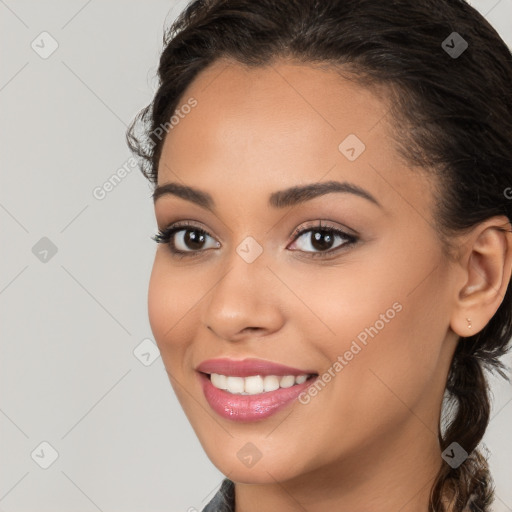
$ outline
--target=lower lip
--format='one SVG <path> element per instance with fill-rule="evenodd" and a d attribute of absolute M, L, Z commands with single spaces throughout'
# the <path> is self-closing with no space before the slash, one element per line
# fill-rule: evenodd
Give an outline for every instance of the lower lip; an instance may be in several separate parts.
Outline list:
<path fill-rule="evenodd" d="M 247 395 L 233 394 L 227 391 L 216 388 L 211 382 L 207 375 L 199 372 L 199 376 L 205 397 L 212 409 L 218 414 L 224 418 L 239 422 L 250 422 L 264 419 L 281 410 L 292 402 L 319 377 L 317 376 L 309 379 L 301 384 L 296 384 L 288 388 L 280 388 L 273 391 L 252 395 Z"/>

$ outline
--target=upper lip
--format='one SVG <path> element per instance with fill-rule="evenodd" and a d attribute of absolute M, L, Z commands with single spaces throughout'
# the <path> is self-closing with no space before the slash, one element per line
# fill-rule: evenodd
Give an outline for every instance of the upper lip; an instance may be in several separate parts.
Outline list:
<path fill-rule="evenodd" d="M 215 373 L 230 376 L 234 376 L 243 377 L 255 375 L 281 375 L 279 376 L 291 375 L 295 376 L 317 374 L 314 370 L 305 369 L 299 369 L 273 362 L 255 358 L 248 358 L 240 360 L 225 358 L 220 358 L 216 359 L 209 359 L 202 362 L 196 367 L 197 371 L 210 374 Z"/>

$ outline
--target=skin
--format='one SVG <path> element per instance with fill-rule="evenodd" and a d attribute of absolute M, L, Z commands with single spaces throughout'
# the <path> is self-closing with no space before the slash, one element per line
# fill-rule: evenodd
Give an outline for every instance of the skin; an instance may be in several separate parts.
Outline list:
<path fill-rule="evenodd" d="M 456 261 L 445 256 L 434 221 L 434 188 L 426 173 L 410 168 L 395 151 L 386 114 L 389 108 L 383 95 L 368 91 L 330 70 L 284 61 L 253 70 L 231 61 L 219 60 L 198 75 L 183 96 L 182 105 L 192 96 L 199 102 L 166 136 L 159 167 L 158 184 L 177 182 L 209 192 L 217 206 L 213 212 L 171 194 L 156 199 L 154 212 L 160 230 L 177 221 L 190 220 L 210 234 L 204 250 L 195 257 L 176 259 L 166 244 L 158 244 L 150 280 L 148 302 L 150 324 L 175 393 L 212 464 L 236 483 L 236 511 L 252 512 L 261 510 L 366 512 L 427 511 L 430 488 L 443 461 L 437 437 L 442 398 L 449 368 L 458 339 L 480 332 L 499 307 L 511 274 L 511 237 L 495 228 L 508 223 L 505 217 L 491 218 L 457 240 L 460 251 Z M 194 369 L 203 359 L 256 357 L 304 369 L 315 369 L 321 376 L 366 328 L 371 326 L 397 302 L 403 307 L 307 405 L 296 402 L 265 420 L 242 424 L 217 416 L 205 399 Z M 330 180 L 347 181 L 368 190 L 382 206 L 350 193 L 331 193 L 281 210 L 267 205 L 269 194 L 285 188 Z M 294 241 L 291 235 L 296 227 L 314 228 L 320 220 L 359 237 L 359 242 L 343 248 L 344 239 L 336 238 L 328 258 L 312 257 L 311 232 Z M 337 147 L 350 134 L 356 134 L 367 148 L 351 163 Z M 235 250 L 248 235 L 258 241 L 264 252 L 249 264 Z M 250 441 L 261 453 L 261 459 L 251 468 L 242 463 L 236 453 Z"/>

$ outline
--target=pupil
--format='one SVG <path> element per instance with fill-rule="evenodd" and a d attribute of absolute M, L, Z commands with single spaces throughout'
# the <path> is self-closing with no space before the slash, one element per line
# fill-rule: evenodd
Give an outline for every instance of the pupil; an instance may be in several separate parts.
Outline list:
<path fill-rule="evenodd" d="M 195 249 L 200 248 L 200 247 L 205 241 L 205 239 L 204 234 L 198 232 L 193 230 L 187 230 L 185 236 L 185 243 L 191 248 Z"/>
<path fill-rule="evenodd" d="M 313 239 L 312 245 L 315 249 L 320 250 L 325 250 L 330 248 L 333 242 L 333 238 L 329 232 L 325 231 L 319 231 L 312 233 Z"/>

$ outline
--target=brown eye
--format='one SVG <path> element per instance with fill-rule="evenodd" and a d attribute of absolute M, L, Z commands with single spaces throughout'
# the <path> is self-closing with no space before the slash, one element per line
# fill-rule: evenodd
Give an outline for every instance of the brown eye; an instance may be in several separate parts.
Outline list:
<path fill-rule="evenodd" d="M 170 237 L 170 241 L 177 252 L 183 252 L 198 251 L 207 248 L 214 248 L 219 246 L 219 243 L 217 242 L 203 230 L 189 226 L 188 228 L 182 229 L 177 229 Z M 206 245 L 210 242 L 209 246 Z"/>
<path fill-rule="evenodd" d="M 183 230 L 182 243 L 187 248 L 192 250 L 196 250 L 201 249 L 204 244 L 206 240 L 205 234 L 196 230 L 192 230 L 186 229 L 188 230 Z"/>
<path fill-rule="evenodd" d="M 176 255 L 183 255 L 190 256 L 201 253 L 206 249 L 220 247 L 220 243 L 214 239 L 211 235 L 202 229 L 192 225 L 180 225 L 171 226 L 161 231 L 152 238 L 158 243 L 167 244 L 171 252 Z"/>
<path fill-rule="evenodd" d="M 350 235 L 336 228 L 323 226 L 307 228 L 297 233 L 291 247 L 294 250 L 298 250 L 309 253 L 313 256 L 321 256 L 323 252 L 329 254 L 337 251 L 336 249 L 351 245 L 358 241 L 358 238 L 353 235 Z"/>
<path fill-rule="evenodd" d="M 334 242 L 334 236 L 330 232 L 326 231 L 312 231 L 311 234 L 310 243 L 313 248 L 320 251 L 327 250 L 331 249 Z"/>

